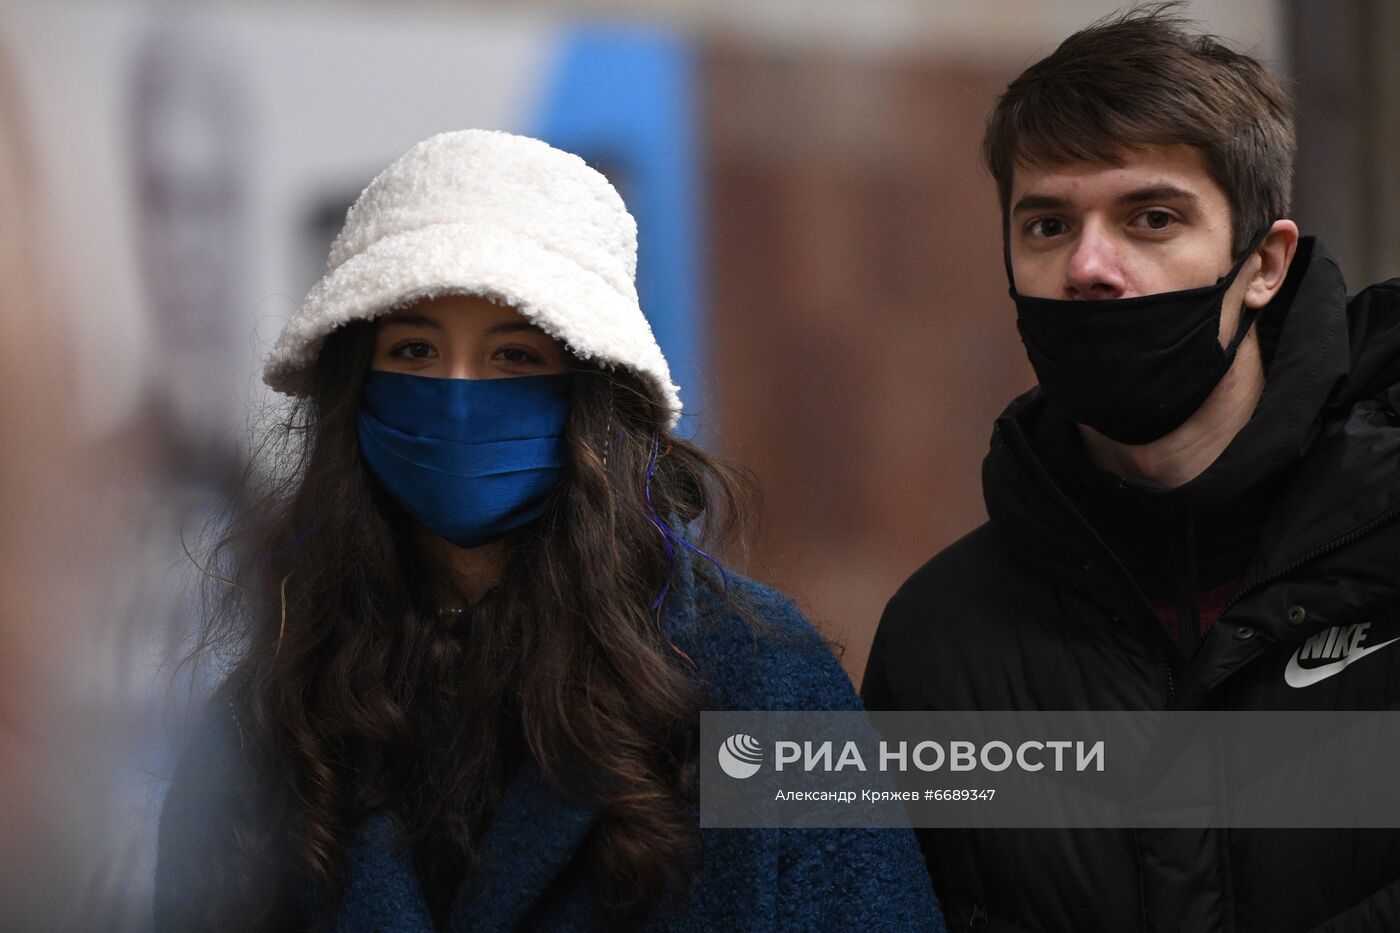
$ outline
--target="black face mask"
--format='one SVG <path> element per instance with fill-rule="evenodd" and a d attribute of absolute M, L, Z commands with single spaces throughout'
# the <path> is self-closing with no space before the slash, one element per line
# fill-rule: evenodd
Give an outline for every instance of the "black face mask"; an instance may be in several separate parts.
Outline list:
<path fill-rule="evenodd" d="M 1016 292 L 1007 242 L 1004 253 L 1011 296 L 1017 309 L 1018 329 L 1045 396 L 1076 422 L 1087 425 L 1123 444 L 1142 444 L 1158 439 L 1178 427 L 1198 409 L 1233 363 L 1239 345 L 1251 327 L 1258 309 L 1244 307 L 1235 333 L 1228 346 L 1222 349 L 1218 337 L 1223 296 L 1270 229 L 1264 228 L 1225 276 L 1210 286 L 1123 299 L 1067 300 L 1027 297 Z"/>

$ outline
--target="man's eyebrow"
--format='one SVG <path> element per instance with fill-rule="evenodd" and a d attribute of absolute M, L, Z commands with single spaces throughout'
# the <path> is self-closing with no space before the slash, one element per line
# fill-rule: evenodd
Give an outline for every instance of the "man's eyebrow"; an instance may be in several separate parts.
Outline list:
<path fill-rule="evenodd" d="M 1136 204 L 1157 201 L 1181 201 L 1198 202 L 1199 198 L 1195 193 L 1171 184 L 1158 184 L 1132 190 L 1121 195 L 1115 199 L 1118 204 Z M 1066 208 L 1070 201 L 1064 197 L 1031 193 L 1018 200 L 1012 210 L 1013 215 L 1028 211 L 1039 210 L 1057 210 Z"/>
<path fill-rule="evenodd" d="M 1193 202 L 1199 201 L 1199 197 L 1191 191 L 1169 184 L 1160 184 L 1132 190 L 1120 196 L 1117 201 L 1123 204 L 1134 204 L 1155 201 L 1183 200 Z"/>
<path fill-rule="evenodd" d="M 1012 215 L 1033 210 L 1054 210 L 1063 208 L 1068 205 L 1068 200 L 1062 197 L 1037 194 L 1027 194 L 1018 200 L 1012 209 Z"/>

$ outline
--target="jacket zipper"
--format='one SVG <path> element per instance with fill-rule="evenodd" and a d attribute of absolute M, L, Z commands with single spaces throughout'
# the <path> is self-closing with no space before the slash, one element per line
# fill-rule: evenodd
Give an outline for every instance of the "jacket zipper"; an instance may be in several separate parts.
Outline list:
<path fill-rule="evenodd" d="M 1196 542 L 1194 512 L 1188 506 L 1183 519 L 1183 549 L 1181 564 L 1178 572 L 1177 640 L 1179 649 L 1188 666 L 1191 662 L 1200 644 L 1199 588 L 1199 575 L 1196 556 Z"/>
<path fill-rule="evenodd" d="M 1245 597 L 1264 585 L 1285 576 L 1301 566 L 1330 552 L 1353 542 L 1400 516 L 1400 504 L 1387 509 L 1370 520 L 1333 540 L 1294 560 L 1280 569 L 1241 586 L 1230 598 L 1220 613 L 1221 617 Z"/>
<path fill-rule="evenodd" d="M 1083 516 L 1048 473 L 1042 470 L 1049 481 L 1049 485 L 1061 504 L 1087 532 L 1102 554 L 1107 555 L 1122 577 L 1128 582 L 1130 590 L 1140 596 L 1138 586 L 1117 556 L 1088 521 Z M 1159 644 L 1155 650 L 1164 675 L 1160 685 L 1165 696 L 1163 706 L 1174 696 L 1175 688 L 1171 654 L 1163 651 Z M 1002 442 L 1010 448 L 1012 455 L 1022 462 L 1023 467 L 1027 466 L 998 419 L 994 424 L 993 437 L 1000 435 Z M 1165 630 L 1151 605 L 1143 597 L 1138 600 L 1140 607 L 1145 608 L 1165 637 Z M 1034 470 L 1035 466 L 1027 467 Z"/>

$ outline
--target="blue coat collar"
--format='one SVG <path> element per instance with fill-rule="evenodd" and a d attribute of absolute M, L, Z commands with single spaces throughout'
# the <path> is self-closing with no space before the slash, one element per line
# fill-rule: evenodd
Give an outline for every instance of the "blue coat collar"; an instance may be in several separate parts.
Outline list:
<path fill-rule="evenodd" d="M 527 756 L 505 789 L 497 812 L 482 838 L 478 858 L 458 889 L 450 912 L 450 929 L 455 932 L 514 929 L 519 926 L 570 862 L 597 821 L 598 809 L 569 800 L 550 784 L 535 761 Z M 402 845 L 390 817 L 380 814 L 363 821 L 349 842 L 347 892 L 333 928 L 339 933 L 432 933 L 431 918 L 408 849 Z M 662 632 L 669 639 L 681 638 L 693 629 L 697 614 L 695 580 L 691 557 L 684 548 L 676 548 L 676 573 L 663 606 Z"/>

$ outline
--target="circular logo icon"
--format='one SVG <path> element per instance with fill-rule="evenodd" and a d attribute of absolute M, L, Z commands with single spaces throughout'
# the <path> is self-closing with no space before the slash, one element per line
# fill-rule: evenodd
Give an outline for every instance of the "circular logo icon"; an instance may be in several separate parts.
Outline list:
<path fill-rule="evenodd" d="M 722 745 L 718 754 L 718 759 L 722 769 L 730 778 L 743 779 L 750 777 L 758 771 L 762 762 L 762 745 L 748 734 L 736 734 L 730 736 Z"/>

